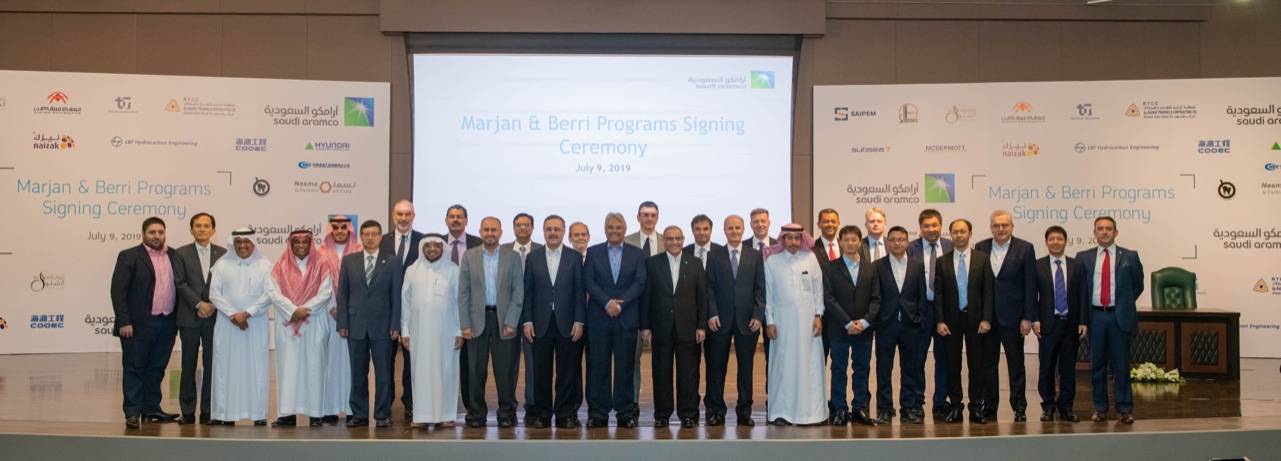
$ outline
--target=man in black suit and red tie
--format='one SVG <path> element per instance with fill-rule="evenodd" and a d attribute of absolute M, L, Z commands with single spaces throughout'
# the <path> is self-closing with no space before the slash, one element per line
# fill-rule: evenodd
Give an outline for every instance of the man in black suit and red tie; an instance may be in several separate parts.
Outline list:
<path fill-rule="evenodd" d="M 1144 289 L 1144 273 L 1142 263 L 1137 252 L 1115 245 L 1115 238 L 1119 232 L 1115 220 L 1104 215 L 1094 220 L 1094 236 L 1098 247 L 1079 252 L 1076 259 L 1082 264 L 1083 294 L 1087 297 L 1082 302 L 1084 315 L 1088 317 L 1088 336 L 1091 364 L 1094 411 L 1091 419 L 1096 422 L 1106 421 L 1109 408 L 1107 376 L 1109 369 L 1113 370 L 1116 399 L 1115 404 L 1121 423 L 1132 424 L 1134 407 L 1130 378 L 1130 344 L 1137 330 L 1136 300 Z"/>
<path fill-rule="evenodd" d="M 1058 420 L 1078 423 L 1079 417 L 1072 411 L 1075 393 L 1075 365 L 1080 339 L 1085 337 L 1088 330 L 1082 312 L 1081 274 L 1079 261 L 1064 254 L 1067 240 L 1066 230 L 1059 226 L 1052 226 L 1045 231 L 1045 242 L 1050 254 L 1036 261 L 1037 299 L 1033 330 L 1039 339 L 1039 355 L 1040 361 L 1038 390 L 1042 400 L 1042 422 Z"/>
<path fill-rule="evenodd" d="M 992 401 L 993 389 L 997 384 L 989 367 L 996 366 L 987 362 L 997 344 L 991 332 L 994 314 L 994 278 L 991 272 L 988 255 L 970 248 L 969 242 L 972 228 L 969 221 L 957 218 L 949 226 L 955 250 L 938 258 L 935 269 L 935 303 L 938 335 L 942 336 L 949 393 L 950 408 L 943 421 L 950 423 L 962 422 L 961 354 L 964 346 L 969 379 L 969 415 L 971 423 L 982 424 L 987 422 L 986 402 Z"/>
<path fill-rule="evenodd" d="M 175 276 L 183 267 L 172 248 L 165 245 L 166 236 L 164 220 L 151 216 L 142 223 L 143 243 L 119 252 L 111 280 L 110 293 L 115 319 L 113 335 L 119 337 L 121 342 L 123 371 L 123 410 L 128 428 L 137 429 L 144 418 L 149 422 L 172 422 L 179 416 L 161 410 L 161 382 L 173 348 L 176 332 L 174 313 L 177 303 L 177 292 Z"/>

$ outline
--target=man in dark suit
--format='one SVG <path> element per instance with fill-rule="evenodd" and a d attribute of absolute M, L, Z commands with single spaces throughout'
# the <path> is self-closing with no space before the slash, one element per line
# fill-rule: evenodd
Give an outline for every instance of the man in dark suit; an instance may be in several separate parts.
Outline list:
<path fill-rule="evenodd" d="M 651 345 L 655 416 L 655 428 L 668 427 L 673 409 L 673 356 L 675 360 L 676 409 L 682 428 L 696 427 L 699 415 L 698 400 L 700 345 L 704 340 L 707 317 L 707 286 L 705 272 L 697 257 L 683 251 L 684 235 L 678 226 L 669 226 L 662 232 L 666 252 L 647 259 L 647 283 L 646 306 L 642 308 L 640 319 L 641 337 Z"/>
<path fill-rule="evenodd" d="M 765 254 L 767 249 L 776 243 L 776 239 L 769 236 L 769 231 L 771 223 L 769 211 L 763 208 L 756 208 L 749 213 L 750 225 L 753 235 L 744 241 L 745 245 L 756 250 L 763 255 Z"/>
<path fill-rule="evenodd" d="M 612 212 L 606 216 L 605 224 L 606 242 L 589 247 L 584 269 L 584 279 L 589 297 L 587 308 L 588 366 L 588 382 L 589 428 L 607 426 L 610 411 L 615 410 L 618 426 L 628 428 L 636 428 L 635 400 L 633 388 L 639 321 L 640 302 L 646 285 L 646 272 L 642 250 L 622 242 L 627 229 L 625 219 L 620 213 Z"/>
<path fill-rule="evenodd" d="M 1093 233 L 1098 246 L 1078 253 L 1076 258 L 1081 264 L 1083 289 L 1082 314 L 1088 318 L 1088 343 L 1090 352 L 1094 409 L 1092 421 L 1105 422 L 1109 408 L 1107 376 L 1109 368 L 1114 371 L 1115 403 L 1120 423 L 1133 424 L 1133 398 L 1130 380 L 1130 344 L 1137 329 L 1136 301 L 1144 290 L 1144 270 L 1138 253 L 1115 245 L 1115 237 L 1119 233 L 1114 218 L 1104 216 L 1095 219 Z"/>
<path fill-rule="evenodd" d="M 841 251 L 837 242 L 838 232 L 841 227 L 839 215 L 834 209 L 828 208 L 819 211 L 816 226 L 819 232 L 819 237 L 812 249 L 821 266 L 825 270 L 829 262 L 835 261 L 840 258 Z"/>
<path fill-rule="evenodd" d="M 841 257 L 831 262 L 824 272 L 825 311 L 823 316 L 824 334 L 829 340 L 831 360 L 831 384 L 829 405 L 834 409 L 829 420 L 832 425 L 843 425 L 851 422 L 863 425 L 876 425 L 867 410 L 871 399 L 868 383 L 870 372 L 874 322 L 879 319 L 880 297 L 877 274 L 871 262 L 863 259 L 862 232 L 856 225 L 846 225 L 839 231 L 838 240 L 842 253 Z M 847 378 L 853 367 L 852 403 L 846 400 Z"/>
<path fill-rule="evenodd" d="M 987 360 L 989 364 L 994 364 L 991 379 L 999 381 L 1000 348 L 1005 350 L 1010 386 L 1010 404 L 1013 410 L 1015 422 L 1026 422 L 1026 376 L 1024 350 L 1025 336 L 1031 332 L 1031 324 L 1034 317 L 1036 285 L 1035 272 L 1035 248 L 1031 243 L 1013 236 L 1014 226 L 1012 216 L 1007 210 L 997 210 L 991 215 L 990 222 L 992 237 L 975 244 L 975 250 L 988 254 L 995 279 L 995 323 L 992 330 L 1000 347 Z M 991 390 L 992 402 L 986 402 L 985 409 L 989 412 L 986 419 L 995 422 L 999 401 L 999 386 Z"/>
<path fill-rule="evenodd" d="M 878 325 L 875 333 L 877 373 L 877 424 L 888 424 L 895 414 L 893 403 L 893 363 L 896 347 L 899 355 L 901 382 L 900 394 L 901 422 L 908 424 L 923 424 L 923 402 L 921 393 L 924 388 L 923 369 L 916 366 L 917 349 L 933 328 L 925 326 L 921 305 L 925 295 L 924 269 L 920 264 L 913 264 L 907 255 L 908 233 L 903 227 L 894 226 L 884 236 L 888 255 L 874 262 L 880 287 L 881 300 Z"/>
<path fill-rule="evenodd" d="M 213 216 L 207 213 L 198 213 L 190 219 L 190 229 L 194 242 L 176 249 L 176 256 L 183 268 L 175 274 L 179 301 L 174 315 L 182 346 L 181 384 L 180 388 L 181 424 L 191 424 L 195 422 L 195 410 L 199 402 L 201 424 L 208 424 L 210 420 L 210 393 L 212 382 L 212 346 L 216 311 L 209 299 L 208 289 L 210 269 L 226 252 L 226 248 L 210 243 L 215 232 L 216 222 Z M 202 357 L 203 378 L 197 403 L 196 374 L 198 356 Z"/>
<path fill-rule="evenodd" d="M 582 256 L 576 251 L 563 245 L 566 223 L 560 216 L 550 215 L 544 219 L 543 229 L 546 245 L 533 250 L 526 259 L 524 275 L 524 306 L 522 310 L 523 337 L 532 345 L 534 366 L 526 368 L 526 386 L 534 388 L 534 397 L 526 416 L 527 426 L 546 428 L 554 416 L 557 428 L 570 429 L 579 427 L 578 412 L 583 396 L 581 372 L 582 343 L 585 321 L 586 293 L 582 278 Z"/>
<path fill-rule="evenodd" d="M 723 426 L 727 406 L 723 396 L 730 348 L 732 341 L 737 359 L 737 397 L 736 409 L 737 423 L 741 426 L 753 426 L 752 414 L 753 396 L 753 365 L 757 342 L 764 319 L 765 292 L 764 271 L 762 254 L 753 247 L 742 242 L 744 231 L 744 220 L 735 214 L 725 218 L 723 227 L 727 244 L 712 250 L 708 257 L 706 273 L 709 287 L 708 308 L 708 334 L 704 345 L 706 384 L 704 404 L 707 413 L 706 420 L 708 426 Z"/>
<path fill-rule="evenodd" d="M 377 221 L 368 220 L 361 224 L 359 233 L 363 251 L 344 256 L 340 270 L 337 309 L 337 326 L 340 336 L 347 339 L 351 358 L 352 382 L 350 405 L 353 415 L 347 419 L 347 427 L 367 426 L 369 413 L 368 377 L 370 362 L 373 362 L 375 378 L 375 416 L 377 428 L 390 426 L 393 383 L 392 377 L 394 350 L 393 341 L 399 341 L 403 272 L 394 255 L 380 251 L 383 230 Z"/>
<path fill-rule="evenodd" d="M 512 223 L 515 240 L 501 245 L 501 249 L 514 251 L 520 258 L 520 264 L 523 269 L 529 256 L 534 250 L 543 248 L 542 244 L 533 241 L 534 219 L 529 213 L 520 212 L 513 218 Z M 533 383 L 533 378 L 536 374 L 532 342 L 521 334 L 521 352 L 525 378 L 524 395 L 525 401 L 524 405 L 526 422 L 526 426 L 537 426 L 536 422 L 528 419 L 538 411 L 534 409 L 536 389 Z"/>
<path fill-rule="evenodd" d="M 165 222 L 157 217 L 149 217 L 142 224 L 143 244 L 119 252 L 109 288 L 115 319 L 112 333 L 121 340 L 123 379 L 123 410 L 128 428 L 138 429 L 144 417 L 149 422 L 172 422 L 178 415 L 164 412 L 160 406 L 161 397 L 161 382 L 172 351 L 175 337 L 174 313 L 177 303 L 177 291 L 175 277 L 183 268 L 172 249 L 165 245 Z"/>
<path fill-rule="evenodd" d="M 466 232 L 468 221 L 468 211 L 462 204 L 454 204 L 448 208 L 445 217 L 445 223 L 448 230 L 446 237 L 445 255 L 449 257 L 452 262 L 457 265 L 461 264 L 463 256 L 467 250 L 480 246 L 483 241 L 477 236 Z M 468 353 L 466 341 L 459 351 L 460 357 L 459 367 L 461 371 L 459 375 L 461 400 L 465 410 L 470 406 L 470 388 L 468 375 L 465 371 L 468 367 Z"/>
<path fill-rule="evenodd" d="M 459 300 L 461 335 L 466 341 L 468 352 L 468 369 L 471 401 L 467 408 L 466 422 L 469 428 L 485 427 L 487 419 L 486 385 L 492 359 L 498 400 L 497 421 L 499 428 L 515 427 L 516 422 L 517 403 L 515 391 L 519 365 L 520 343 L 517 333 L 523 309 L 524 297 L 524 277 L 519 255 L 512 251 L 501 248 L 499 242 L 502 234 L 501 221 L 493 216 L 482 219 L 480 229 L 483 245 L 465 252 L 459 275 Z"/>
<path fill-rule="evenodd" d="M 394 255 L 401 263 L 397 267 L 402 273 L 416 261 L 419 256 L 420 241 L 424 234 L 413 229 L 413 224 L 416 214 L 412 203 L 408 200 L 400 200 L 392 208 L 392 218 L 394 229 L 382 236 L 379 252 L 385 255 Z M 397 344 L 393 344 L 392 353 L 392 361 L 394 366 L 396 352 L 403 352 L 403 357 L 401 381 L 402 385 L 402 395 L 401 399 L 407 419 L 412 419 L 412 383 L 411 360 L 409 349 Z M 395 399 L 393 386 L 392 400 Z"/>
<path fill-rule="evenodd" d="M 864 259 L 870 262 L 875 261 L 887 255 L 888 251 L 885 240 L 887 231 L 886 222 L 887 216 L 885 210 L 879 207 L 873 207 L 865 212 L 865 219 L 866 233 L 863 243 L 862 248 Z"/>
<path fill-rule="evenodd" d="M 1039 371 L 1038 390 L 1042 400 L 1042 422 L 1054 421 L 1056 417 L 1061 421 L 1078 422 L 1079 418 L 1073 411 L 1075 391 L 1075 365 L 1080 339 L 1085 337 L 1087 329 L 1083 315 L 1080 265 L 1076 259 L 1064 255 L 1067 239 L 1066 231 L 1061 226 L 1052 226 L 1046 230 L 1045 239 L 1049 255 L 1036 261 L 1037 299 L 1033 330 L 1039 339 Z M 1058 389 L 1056 394 L 1056 373 Z"/>
<path fill-rule="evenodd" d="M 925 296 L 921 299 L 920 310 L 924 315 L 923 324 L 930 331 L 920 339 L 921 343 L 916 349 L 917 357 L 914 365 L 920 369 L 920 376 L 924 376 L 925 362 L 932 341 L 934 343 L 933 354 L 935 371 L 934 376 L 934 390 L 932 394 L 932 412 L 935 421 L 942 420 L 957 402 L 947 402 L 949 387 L 947 376 L 944 349 L 938 345 L 942 339 L 934 327 L 939 321 L 935 316 L 936 312 L 934 283 L 936 279 L 934 274 L 937 258 L 953 250 L 953 241 L 941 237 L 942 225 L 942 214 L 934 209 L 927 209 L 920 212 L 918 219 L 920 237 L 909 244 L 907 254 L 913 264 L 922 267 L 925 284 Z M 915 406 L 924 409 L 925 381 L 919 383 L 920 404 Z"/>
<path fill-rule="evenodd" d="M 969 379 L 969 413 L 971 423 L 982 424 L 987 422 L 986 406 L 997 383 L 993 378 L 995 365 L 987 362 L 997 344 L 990 332 L 994 314 L 994 277 L 991 272 L 988 254 L 970 249 L 969 243 L 972 227 L 969 221 L 957 218 L 949 227 L 955 246 L 954 250 L 938 259 L 935 269 L 935 283 L 937 330 L 942 339 L 949 390 L 949 399 L 952 406 L 943 421 L 950 423 L 962 422 L 961 353 L 964 346 Z"/>
<path fill-rule="evenodd" d="M 706 214 L 699 214 L 694 217 L 691 222 L 691 234 L 694 238 L 694 242 L 684 247 L 682 252 L 688 252 L 698 260 L 706 273 L 709 257 L 712 252 L 724 247 L 719 244 L 712 242 L 711 239 L 713 228 L 711 219 Z"/>

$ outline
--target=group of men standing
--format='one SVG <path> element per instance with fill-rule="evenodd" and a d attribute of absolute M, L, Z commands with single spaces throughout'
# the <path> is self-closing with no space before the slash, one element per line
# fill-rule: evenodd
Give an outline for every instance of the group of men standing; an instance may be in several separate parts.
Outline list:
<path fill-rule="evenodd" d="M 293 426 L 305 415 L 310 425 L 336 424 L 343 413 L 350 428 L 370 424 L 369 367 L 374 374 L 373 418 L 377 427 L 390 426 L 395 354 L 402 353 L 402 400 L 407 418 L 428 428 L 453 426 L 460 395 L 468 427 L 485 427 L 489 413 L 485 389 L 492 370 L 497 390 L 497 426 L 516 426 L 518 371 L 525 368 L 525 424 L 530 427 L 576 428 L 581 402 L 587 401 L 589 426 L 637 427 L 641 349 L 650 346 L 655 427 L 667 427 L 674 413 L 682 427 L 698 426 L 700 365 L 707 381 L 702 400 L 707 426 L 724 425 L 728 410 L 724 390 L 731 348 L 737 360 L 735 416 L 738 425 L 753 425 L 753 372 L 758 336 L 764 333 L 770 424 L 886 424 L 896 415 L 892 382 L 895 354 L 899 354 L 901 422 L 920 425 L 924 420 L 926 350 L 934 348 L 934 420 L 959 423 L 965 414 L 961 381 L 962 349 L 969 372 L 968 416 L 973 424 L 996 419 L 1000 349 L 1005 349 L 1015 421 L 1026 420 L 1024 337 L 1033 332 L 1041 339 L 1039 384 L 1044 420 L 1078 421 L 1072 410 L 1076 350 L 1088 331 L 1093 367 L 1095 422 L 1107 419 L 1109 365 L 1116 379 L 1116 407 L 1122 422 L 1133 422 L 1128 346 L 1136 328 L 1134 302 L 1143 289 L 1142 265 L 1136 252 L 1115 246 L 1116 222 L 1104 216 L 1093 223 L 1097 247 L 1066 258 L 1067 231 L 1055 225 L 1044 232 L 1050 255 L 1036 260 L 1034 245 L 1014 236 L 1011 214 L 1000 210 L 991 215 L 992 238 L 970 245 L 972 225 L 962 218 L 949 223 L 950 239 L 942 238 L 942 216 L 934 209 L 919 213 L 920 238 L 909 242 L 907 229 L 887 226 L 885 211 L 874 208 L 865 213 L 867 235 L 830 209 L 819 212 L 817 240 L 793 223 L 771 238 L 768 210 L 723 219 L 724 245 L 712 243 L 712 218 L 699 214 L 690 224 L 691 244 L 679 225 L 658 230 L 659 205 L 646 201 L 638 207 L 639 232 L 627 234 L 627 220 L 616 211 L 604 217 L 605 242 L 590 246 L 587 226 L 552 214 L 541 221 L 545 244 L 532 242 L 535 218 L 522 212 L 511 221 L 516 240 L 501 245 L 503 220 L 482 218 L 478 237 L 467 233 L 468 211 L 459 204 L 447 209 L 445 235 L 413 231 L 414 205 L 404 200 L 393 206 L 391 233 L 370 219 L 354 230 L 349 216 L 333 214 L 321 243 L 307 229 L 290 233 L 286 250 L 273 264 L 256 251 L 253 229 L 233 230 L 226 249 L 212 243 L 215 219 L 204 212 L 190 218 L 193 243 L 174 250 L 165 245 L 165 223 L 157 217 L 143 221 L 143 244 L 120 252 L 110 290 L 123 352 L 125 424 L 174 421 L 228 424 L 247 419 L 266 426 L 269 389 L 268 328 L 275 330 L 278 417 L 273 426 Z M 181 416 L 161 410 L 159 386 L 176 336 L 182 338 Z M 876 409 L 873 417 L 869 382 L 873 349 L 876 357 Z M 197 357 L 203 355 L 204 385 L 197 399 Z"/>

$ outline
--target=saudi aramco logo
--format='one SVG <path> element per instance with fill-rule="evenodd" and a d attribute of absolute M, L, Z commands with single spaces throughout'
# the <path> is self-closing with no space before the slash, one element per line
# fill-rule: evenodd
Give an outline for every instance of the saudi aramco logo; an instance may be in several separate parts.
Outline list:
<path fill-rule="evenodd" d="M 756 89 L 770 89 L 774 88 L 775 82 L 775 76 L 773 71 L 751 71 L 751 88 Z"/>
<path fill-rule="evenodd" d="M 955 199 L 954 174 L 948 173 L 937 173 L 924 175 L 924 191 L 926 203 L 954 203 Z"/>
<path fill-rule="evenodd" d="M 374 98 L 358 97 L 346 97 L 344 101 L 344 126 L 373 127 L 375 121 L 374 106 Z"/>

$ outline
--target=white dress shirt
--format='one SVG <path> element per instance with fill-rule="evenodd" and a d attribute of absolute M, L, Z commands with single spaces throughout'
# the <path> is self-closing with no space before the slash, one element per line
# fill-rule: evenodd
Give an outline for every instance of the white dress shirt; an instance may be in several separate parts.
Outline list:
<path fill-rule="evenodd" d="M 1108 307 L 1115 306 L 1116 302 L 1117 287 L 1116 282 L 1116 266 L 1118 258 L 1115 244 L 1108 247 L 1100 247 L 1096 248 L 1096 259 L 1093 277 L 1093 284 L 1091 296 L 1092 305 Z M 1108 251 L 1110 260 L 1110 278 L 1111 296 L 1110 303 L 1106 305 L 1101 303 L 1102 272 L 1105 248 Z"/>
<path fill-rule="evenodd" d="M 1011 239 L 1006 241 L 1003 245 L 998 243 L 994 238 L 992 242 L 992 250 L 990 255 L 991 269 L 994 276 L 998 275 L 1001 269 L 1004 260 L 1008 252 L 1009 246 L 1013 239 L 1012 237 Z"/>
<path fill-rule="evenodd" d="M 681 254 L 673 255 L 667 252 L 667 256 L 671 273 L 671 277 L 673 288 L 673 295 L 676 291 L 676 287 L 679 280 L 679 276 L 681 261 Z"/>

